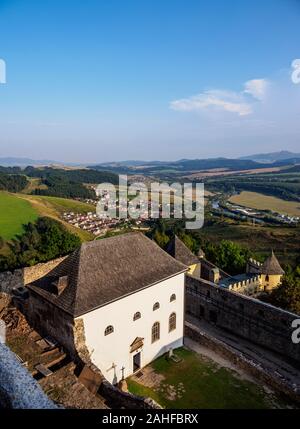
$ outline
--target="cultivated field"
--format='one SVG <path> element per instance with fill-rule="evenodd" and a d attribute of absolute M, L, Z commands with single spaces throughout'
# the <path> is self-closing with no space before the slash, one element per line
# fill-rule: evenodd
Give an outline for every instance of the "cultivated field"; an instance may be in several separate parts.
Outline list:
<path fill-rule="evenodd" d="M 256 209 L 267 210 L 272 210 L 280 213 L 289 215 L 294 216 L 300 216 L 300 202 L 289 201 L 283 200 L 279 198 L 271 196 L 267 196 L 262 194 L 253 192 L 243 191 L 238 195 L 234 195 L 228 200 L 233 203 L 252 208 Z"/>
<path fill-rule="evenodd" d="M 11 194 L 4 192 L 0 192 L 0 236 L 6 240 L 10 240 L 18 234 L 22 233 L 23 229 L 23 225 L 35 220 L 38 216 L 37 212 L 31 204 L 23 199 L 19 198 L 13 194 Z"/>
<path fill-rule="evenodd" d="M 212 169 L 195 172 L 191 174 L 182 177 L 185 177 L 192 180 L 200 180 L 204 178 L 223 176 L 246 175 L 256 174 L 269 173 L 273 173 L 278 172 L 282 169 L 279 167 L 267 167 L 269 168 L 264 168 L 244 170 L 230 170 L 225 168 L 223 169 Z"/>

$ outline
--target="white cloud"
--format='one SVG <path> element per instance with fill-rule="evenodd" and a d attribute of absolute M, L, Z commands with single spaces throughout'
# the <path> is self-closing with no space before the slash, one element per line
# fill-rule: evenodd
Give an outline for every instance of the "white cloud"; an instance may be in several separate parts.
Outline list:
<path fill-rule="evenodd" d="M 170 108 L 174 110 L 183 111 L 200 111 L 208 108 L 212 108 L 238 114 L 240 116 L 244 116 L 248 115 L 252 113 L 252 108 L 250 104 L 238 93 L 227 91 L 214 90 L 210 90 L 188 98 L 176 100 L 170 103 Z"/>
<path fill-rule="evenodd" d="M 208 90 L 193 96 L 186 98 L 175 100 L 170 103 L 170 107 L 172 110 L 185 111 L 201 111 L 209 109 L 212 109 L 224 111 L 236 114 L 240 116 L 246 116 L 253 113 L 254 99 L 257 101 L 262 101 L 265 99 L 269 82 L 265 79 L 255 79 L 245 82 L 243 91 L 239 92 L 224 90 Z M 251 95 L 252 100 L 247 95 Z"/>
<path fill-rule="evenodd" d="M 254 79 L 246 82 L 244 85 L 245 88 L 244 93 L 250 94 L 253 97 L 259 100 L 263 100 L 265 98 L 269 82 L 265 79 Z"/>

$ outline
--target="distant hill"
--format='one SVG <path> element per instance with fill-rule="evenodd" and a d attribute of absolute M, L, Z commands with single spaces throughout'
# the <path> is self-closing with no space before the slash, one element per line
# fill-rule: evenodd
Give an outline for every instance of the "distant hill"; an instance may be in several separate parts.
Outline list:
<path fill-rule="evenodd" d="M 109 171 L 121 173 L 149 173 L 149 171 L 154 173 L 165 169 L 182 172 L 216 169 L 240 170 L 244 170 L 268 167 L 278 167 L 297 164 L 300 163 L 300 154 L 294 153 L 286 151 L 253 155 L 232 159 L 223 157 L 202 159 L 182 159 L 175 161 L 159 161 L 155 160 L 151 161 L 134 160 L 130 160 L 92 164 L 88 166 L 86 164 L 74 163 L 69 163 L 51 160 L 36 160 L 28 158 L 10 157 L 4 157 L 0 158 L 0 167 L 19 167 L 24 168 L 27 166 L 41 167 L 42 166 L 70 167 L 81 168 L 86 167 L 95 170 Z"/>
<path fill-rule="evenodd" d="M 241 160 L 250 160 L 262 163 L 270 163 L 278 161 L 283 161 L 295 159 L 300 158 L 300 153 L 295 153 L 288 151 L 284 151 L 283 149 L 283 151 L 260 154 L 256 154 L 242 157 L 238 158 Z"/>
<path fill-rule="evenodd" d="M 118 167 L 116 166 L 123 167 L 137 167 L 149 165 L 157 165 L 164 164 L 164 162 L 162 161 L 151 161 L 133 160 L 124 160 L 126 161 L 107 162 L 99 164 L 100 165 L 104 167 L 106 166 L 109 167 Z"/>
<path fill-rule="evenodd" d="M 1 157 L 0 160 L 0 165 L 3 166 L 18 166 L 39 165 L 46 165 L 55 164 L 59 164 L 61 163 L 51 160 L 34 160 L 29 158 L 13 157 Z"/>
<path fill-rule="evenodd" d="M 25 167 L 29 165 L 34 166 L 44 166 L 57 165 L 64 166 L 62 165 L 69 166 L 79 166 L 80 164 L 78 163 L 64 162 L 52 160 L 37 160 L 29 158 L 17 157 L 0 157 L 0 166 L 9 167 L 16 166 Z"/>
<path fill-rule="evenodd" d="M 195 171 L 215 169 L 242 170 L 258 169 L 270 166 L 270 162 L 262 163 L 251 160 L 220 158 L 210 158 L 208 159 L 193 159 L 189 160 L 187 159 L 171 162 L 144 162 L 143 164 L 129 163 L 131 162 L 123 163 L 118 163 L 102 164 L 89 166 L 89 168 L 100 170 L 108 170 L 120 173 L 136 174 L 137 172 L 141 174 L 145 173 L 145 174 L 149 173 L 153 174 L 167 170 L 171 170 L 175 173 L 191 172 Z M 279 161 L 272 164 L 272 166 L 278 166 L 287 165 L 286 161 Z M 293 164 L 294 162 L 289 163 Z"/>

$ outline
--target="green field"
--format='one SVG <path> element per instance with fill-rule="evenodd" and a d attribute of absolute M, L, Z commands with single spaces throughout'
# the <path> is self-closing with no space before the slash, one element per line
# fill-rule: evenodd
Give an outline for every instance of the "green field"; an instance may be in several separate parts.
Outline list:
<path fill-rule="evenodd" d="M 178 363 L 168 360 L 163 356 L 154 361 L 152 364 L 141 372 L 145 372 L 147 368 L 154 371 L 148 379 L 149 385 L 142 385 L 137 378 L 132 377 L 127 380 L 128 388 L 131 393 L 152 398 L 165 408 L 180 409 L 185 409 L 189 408 L 196 409 L 261 409 L 285 407 L 287 405 L 279 403 L 278 399 L 273 394 L 267 393 L 258 385 L 240 377 L 239 374 L 229 369 L 222 367 L 213 361 L 187 349 L 182 348 L 175 351 L 176 355 L 183 359 Z"/>
<path fill-rule="evenodd" d="M 29 202 L 17 197 L 17 196 L 4 192 L 0 192 L 0 236 L 6 240 L 10 240 L 17 234 L 22 233 L 23 228 L 23 224 L 33 221 L 38 217 L 38 213 L 32 206 Z"/>
<path fill-rule="evenodd" d="M 45 216 L 53 218 L 60 222 L 70 231 L 76 234 L 80 237 L 82 241 L 88 241 L 94 238 L 92 234 L 79 228 L 73 226 L 64 221 L 61 217 L 62 213 L 66 211 L 72 211 L 78 213 L 85 213 L 95 211 L 95 207 L 91 205 L 74 200 L 70 199 L 56 197 L 44 196 L 37 196 L 21 194 L 16 194 L 21 198 L 28 202 L 37 212 L 41 216 Z"/>
<path fill-rule="evenodd" d="M 46 216 L 54 219 L 60 222 L 71 232 L 79 236 L 82 241 L 88 241 L 94 238 L 92 234 L 88 232 L 75 227 L 64 221 L 61 217 L 62 213 L 66 211 L 72 211 L 78 213 L 86 213 L 91 211 L 95 211 L 95 207 L 91 205 L 74 200 L 62 198 L 43 196 L 37 196 L 22 194 L 13 194 L 0 191 L 0 236 L 7 242 L 23 231 L 23 225 L 35 220 L 40 216 Z M 1 255 L 7 251 L 7 245 L 1 249 Z"/>
<path fill-rule="evenodd" d="M 229 200 L 230 202 L 251 208 L 255 209 L 264 210 L 270 210 L 284 214 L 295 216 L 300 216 L 300 202 L 291 201 L 287 201 L 276 197 L 264 195 L 259 193 L 254 192 L 242 191 L 240 194 L 232 196 Z"/>

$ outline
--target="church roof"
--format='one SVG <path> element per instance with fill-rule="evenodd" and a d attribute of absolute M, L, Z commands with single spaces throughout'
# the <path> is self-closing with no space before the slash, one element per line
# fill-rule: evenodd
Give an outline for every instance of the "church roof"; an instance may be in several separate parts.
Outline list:
<path fill-rule="evenodd" d="M 191 265 L 199 263 L 199 260 L 182 241 L 175 235 L 173 239 L 171 239 L 167 246 L 166 251 L 173 257 L 178 261 L 186 265 Z"/>
<path fill-rule="evenodd" d="M 175 275 L 186 271 L 188 267 L 175 260 L 164 251 L 154 242 L 141 233 L 127 233 L 119 236 L 83 243 L 80 248 L 71 254 L 47 275 L 29 285 L 28 288 L 75 317 L 148 287 Z M 60 294 L 55 293 L 53 286 L 58 279 L 68 275 L 66 286 Z"/>
<path fill-rule="evenodd" d="M 267 258 L 261 267 L 261 272 L 262 274 L 271 275 L 283 275 L 284 273 L 284 271 L 280 265 L 278 260 L 275 255 L 273 251 L 272 251 L 271 255 Z"/>

